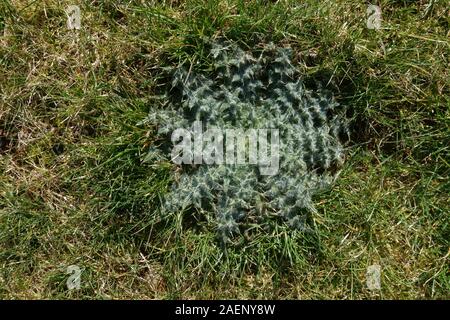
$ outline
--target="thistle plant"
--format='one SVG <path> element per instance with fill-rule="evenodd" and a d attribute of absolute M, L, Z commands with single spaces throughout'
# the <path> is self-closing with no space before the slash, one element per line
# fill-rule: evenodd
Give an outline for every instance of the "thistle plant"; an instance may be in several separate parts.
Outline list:
<path fill-rule="evenodd" d="M 190 166 L 181 166 L 172 189 L 166 196 L 162 209 L 163 214 L 179 212 L 190 208 L 201 211 L 214 221 L 221 241 L 226 244 L 233 236 L 242 232 L 244 220 L 263 225 L 269 216 L 280 216 L 292 229 L 309 230 L 306 221 L 308 212 L 314 211 L 312 196 L 317 192 L 333 182 L 344 159 L 344 150 L 340 137 L 348 136 L 345 108 L 339 105 L 330 93 L 324 90 L 307 90 L 298 71 L 291 62 L 291 49 L 268 45 L 257 54 L 249 53 L 232 44 L 216 44 L 212 46 L 210 56 L 213 62 L 211 71 L 200 73 L 180 67 L 174 71 L 172 85 L 167 97 L 167 108 L 149 116 L 145 121 L 158 128 L 156 135 L 163 141 L 169 141 L 171 132 L 179 127 L 191 130 L 194 121 L 202 121 L 205 125 L 228 129 L 277 129 L 279 133 L 279 172 L 275 175 L 262 175 L 258 167 L 250 164 L 242 165 L 221 164 Z M 154 147 L 149 153 L 148 159 L 171 159 L 168 149 Z"/>

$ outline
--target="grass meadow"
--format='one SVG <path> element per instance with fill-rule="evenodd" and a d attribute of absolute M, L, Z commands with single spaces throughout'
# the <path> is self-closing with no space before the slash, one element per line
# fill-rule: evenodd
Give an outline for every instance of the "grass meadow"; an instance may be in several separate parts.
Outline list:
<path fill-rule="evenodd" d="M 367 29 L 367 2 L 348 0 L 326 1 L 263 0 L 115 1 L 1 0 L 0 5 L 0 299 L 418 299 L 448 299 L 450 295 L 449 251 L 450 231 L 450 136 L 449 7 L 447 1 L 376 0 L 383 13 L 380 30 Z M 257 231 L 254 240 L 240 243 L 225 252 L 216 244 L 214 226 L 199 213 L 179 213 L 163 220 L 159 214 L 160 201 L 171 186 L 173 167 L 142 162 L 154 139 L 149 129 L 137 124 L 150 113 L 165 107 L 158 97 L 170 83 L 164 69 L 184 64 L 199 70 L 208 68 L 209 42 L 219 37 L 232 41 L 247 50 L 268 42 L 293 48 L 294 60 L 308 86 L 324 86 L 333 92 L 339 102 L 348 106 L 351 123 L 351 140 L 347 147 L 345 165 L 333 186 L 313 197 L 317 210 L 311 214 L 312 233 L 297 232 L 280 223 L 272 232 Z M 375 263 L 381 266 L 381 290 L 369 290 L 366 285 L 366 269 Z M 81 30 L 67 29 L 65 7 L 75 4 L 81 8 Z M 81 267 L 81 289 L 69 291 L 66 284 L 70 264 Z"/>

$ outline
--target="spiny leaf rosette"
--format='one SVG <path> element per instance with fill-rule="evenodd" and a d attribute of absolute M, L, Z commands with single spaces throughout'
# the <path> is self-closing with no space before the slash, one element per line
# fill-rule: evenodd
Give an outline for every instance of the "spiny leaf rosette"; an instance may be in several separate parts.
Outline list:
<path fill-rule="evenodd" d="M 298 71 L 291 63 L 291 50 L 268 45 L 256 55 L 244 51 L 233 44 L 213 44 L 210 57 L 214 60 L 212 71 L 197 75 L 194 70 L 181 68 L 175 70 L 167 108 L 149 116 L 146 122 L 158 126 L 157 136 L 164 141 L 170 141 L 170 134 L 179 127 L 192 131 L 194 121 L 201 121 L 205 127 L 215 127 L 225 129 L 277 129 L 279 133 L 279 169 L 276 175 L 263 175 L 257 165 L 251 164 L 238 165 L 222 164 L 181 165 L 171 191 L 166 196 L 162 211 L 166 214 L 192 209 L 202 212 L 215 222 L 220 240 L 225 243 L 244 230 L 244 222 L 264 226 L 270 217 L 279 216 L 292 228 L 308 231 L 307 214 L 314 210 L 311 195 L 333 182 L 344 159 L 344 149 L 339 137 L 348 137 L 347 122 L 345 118 L 345 109 L 337 103 L 330 93 L 324 90 L 313 91 L 305 89 Z M 170 160 L 170 152 L 161 148 L 152 148 L 147 158 L 152 160 L 164 158 Z"/>

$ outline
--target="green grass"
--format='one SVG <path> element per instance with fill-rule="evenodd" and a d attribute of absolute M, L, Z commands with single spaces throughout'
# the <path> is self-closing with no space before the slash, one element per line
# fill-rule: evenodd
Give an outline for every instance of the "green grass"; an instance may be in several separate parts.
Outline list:
<path fill-rule="evenodd" d="M 0 7 L 0 299 L 72 298 L 95 299 L 114 298 L 169 298 L 380 299 L 449 299 L 450 179 L 449 11 L 445 1 L 435 1 L 431 11 L 425 14 L 428 1 L 378 1 L 383 13 L 382 31 L 366 29 L 366 3 L 344 0 L 331 4 L 321 1 L 219 1 L 157 1 L 144 6 L 141 1 L 80 1 L 83 28 L 79 31 L 67 30 L 64 9 L 72 1 L 6 1 Z M 149 130 L 136 124 L 149 113 L 164 107 L 156 96 L 164 91 L 169 80 L 163 68 L 191 63 L 195 69 L 208 69 L 208 41 L 222 36 L 248 49 L 269 42 L 293 47 L 296 62 L 310 87 L 320 84 L 331 88 L 340 102 L 349 106 L 352 123 L 352 140 L 348 148 L 346 164 L 334 186 L 314 198 L 318 212 L 311 214 L 312 234 L 297 233 L 279 222 L 271 232 L 252 228 L 252 238 L 244 238 L 225 253 L 216 245 L 214 225 L 199 213 L 179 213 L 163 221 L 158 214 L 159 203 L 172 182 L 171 168 L 141 162 L 153 140 Z M 377 263 L 382 267 L 382 290 L 368 291 L 365 277 L 367 266 Z M 66 290 L 67 266 L 76 264 L 83 269 L 81 290 Z"/>

